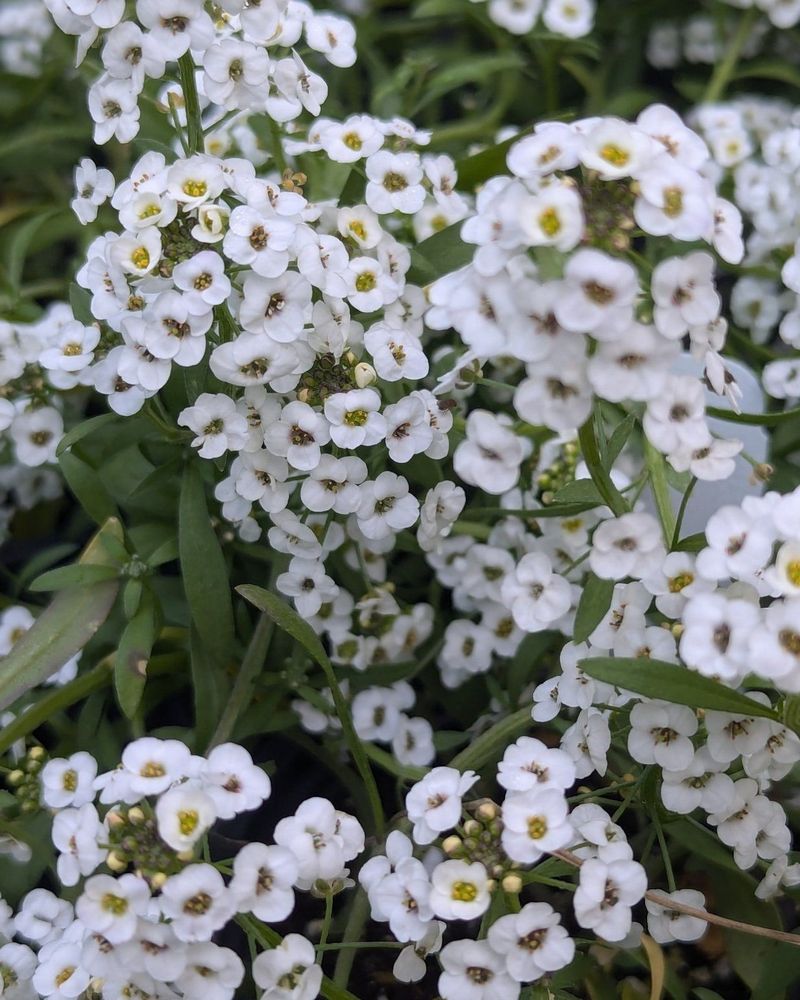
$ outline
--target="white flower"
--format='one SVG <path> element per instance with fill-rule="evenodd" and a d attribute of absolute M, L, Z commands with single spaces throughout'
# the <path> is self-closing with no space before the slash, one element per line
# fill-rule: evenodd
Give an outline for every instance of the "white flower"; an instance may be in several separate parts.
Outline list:
<path fill-rule="evenodd" d="M 417 539 L 423 551 L 431 551 L 437 547 L 443 538 L 447 537 L 466 503 L 466 496 L 463 489 L 450 481 L 442 481 L 427 492 L 420 511 L 420 522 L 417 534 Z"/>
<path fill-rule="evenodd" d="M 85 225 L 93 221 L 97 215 L 98 207 L 104 203 L 113 192 L 115 184 L 113 174 L 106 169 L 98 168 L 90 158 L 82 158 L 74 173 L 74 181 L 76 196 L 71 202 L 71 207 L 81 223 Z"/>
<path fill-rule="evenodd" d="M 602 712 L 594 708 L 587 708 L 580 711 L 575 723 L 564 732 L 561 741 L 561 748 L 575 761 L 577 778 L 585 777 L 596 771 L 601 777 L 605 774 L 607 766 L 606 756 L 611 744 L 611 738 L 608 720 Z"/>
<path fill-rule="evenodd" d="M 155 810 L 159 835 L 170 847 L 179 852 L 191 850 L 217 818 L 214 800 L 193 780 L 172 788 L 161 795 L 157 801 Z"/>
<path fill-rule="evenodd" d="M 246 441 L 248 428 L 246 419 L 237 411 L 235 401 L 223 393 L 202 393 L 192 406 L 184 408 L 178 415 L 178 424 L 187 427 L 196 435 L 191 443 L 201 457 L 209 459 L 217 458 L 229 450 L 236 451 L 243 447 Z"/>
<path fill-rule="evenodd" d="M 457 825 L 461 816 L 461 798 L 477 780 L 478 776 L 472 770 L 462 774 L 454 768 L 444 767 L 436 767 L 412 787 L 407 796 L 405 804 L 409 819 L 414 824 L 413 837 L 418 844 L 428 844 L 433 842 L 438 834 Z"/>
<path fill-rule="evenodd" d="M 446 860 L 436 866 L 431 875 L 430 904 L 434 913 L 445 920 L 465 919 L 470 920 L 483 914 L 488 908 L 491 897 L 488 886 L 489 879 L 484 865 L 479 862 L 468 863 L 461 860 Z"/>
<path fill-rule="evenodd" d="M 61 808 L 53 818 L 52 835 L 53 844 L 60 853 L 57 862 L 58 876 L 64 886 L 72 886 L 78 884 L 80 877 L 92 874 L 106 858 L 107 851 L 99 845 L 106 840 L 106 832 L 92 803 L 87 803 L 78 808 Z"/>
<path fill-rule="evenodd" d="M 574 897 L 575 916 L 580 926 L 593 930 L 601 937 L 609 941 L 621 941 L 631 929 L 632 918 L 631 907 L 641 900 L 647 888 L 647 879 L 643 867 L 635 861 L 619 860 L 606 863 L 598 859 L 590 859 L 583 862 L 580 871 L 580 881 Z"/>
<path fill-rule="evenodd" d="M 214 803 L 216 814 L 220 819 L 230 819 L 241 812 L 256 809 L 270 796 L 271 788 L 270 779 L 261 767 L 254 764 L 251 756 L 245 748 L 233 743 L 225 743 L 217 746 L 209 753 L 200 768 L 198 776 L 204 791 Z"/>
<path fill-rule="evenodd" d="M 661 789 L 661 797 L 666 809 L 686 816 L 700 806 L 708 812 L 719 812 L 727 808 L 734 795 L 734 787 L 732 779 L 724 772 L 729 762 L 719 762 L 712 757 L 707 748 L 703 747 L 696 752 L 691 762 L 685 769 L 664 771 Z"/>
<path fill-rule="evenodd" d="M 686 914 L 677 909 L 673 910 L 666 906 L 648 899 L 645 904 L 648 912 L 648 932 L 658 944 L 665 944 L 675 941 L 697 941 L 704 935 L 708 925 L 702 918 Z M 705 910 L 705 898 L 702 892 L 691 889 L 685 889 L 661 894 L 669 899 L 701 910 Z"/>
<path fill-rule="evenodd" d="M 359 486 L 361 500 L 357 513 L 359 528 L 368 539 L 381 539 L 392 533 L 410 527 L 417 519 L 419 511 L 419 501 L 409 493 L 409 484 L 405 478 L 390 472 L 381 472 L 374 481 L 367 481 Z"/>
<path fill-rule="evenodd" d="M 692 327 L 697 327 L 714 321 L 719 314 L 721 301 L 713 282 L 714 262 L 710 254 L 703 252 L 696 252 L 681 258 L 673 257 L 661 262 L 654 268 L 651 280 L 651 290 L 654 302 L 654 324 L 661 334 L 670 339 L 679 339 Z"/>
<path fill-rule="evenodd" d="M 138 917 L 146 912 L 151 899 L 149 886 L 143 878 L 132 874 L 124 874 L 116 878 L 106 875 L 96 875 L 87 880 L 76 903 L 76 915 L 90 931 L 101 934 L 114 945 L 131 939 L 135 933 Z"/>
<path fill-rule="evenodd" d="M 92 755 L 84 751 L 80 751 L 67 758 L 51 758 L 42 770 L 40 778 L 42 786 L 42 798 L 45 804 L 52 808 L 61 809 L 66 806 L 79 807 L 94 800 L 95 791 L 93 783 L 97 773 L 97 763 Z"/>
<path fill-rule="evenodd" d="M 593 536 L 589 562 L 594 573 L 605 579 L 622 579 L 626 577 L 641 577 L 662 563 L 665 554 L 660 528 L 656 519 L 650 514 L 634 512 L 601 522 Z"/>
<path fill-rule="evenodd" d="M 294 854 L 285 847 L 269 846 L 259 843 L 251 843 L 244 846 L 235 857 L 233 864 L 233 874 L 229 886 L 230 894 L 239 912 L 251 912 L 260 920 L 267 922 L 278 922 L 287 918 L 294 908 L 294 893 L 292 888 L 298 877 L 298 865 Z"/>
<path fill-rule="evenodd" d="M 418 154 L 411 152 L 392 153 L 386 150 L 380 150 L 367 158 L 366 163 L 367 183 L 365 197 L 368 207 L 378 214 L 384 214 L 396 211 L 409 214 L 415 213 L 422 207 L 425 197 L 425 192 L 422 186 L 423 171 Z"/>
<path fill-rule="evenodd" d="M 535 789 L 507 793 L 502 806 L 503 821 L 502 844 L 506 854 L 515 861 L 527 864 L 535 862 L 545 853 L 560 849 L 568 845 L 574 832 L 568 818 L 568 805 L 562 789 L 554 788 Z"/>
<path fill-rule="evenodd" d="M 38 966 L 33 974 L 32 986 L 41 997 L 54 997 L 58 1000 L 79 997 L 89 985 L 91 977 L 89 971 L 79 964 L 76 957 L 74 944 L 63 943 L 48 952 L 46 958 L 40 954 Z"/>
<path fill-rule="evenodd" d="M 655 763 L 665 770 L 680 771 L 689 766 L 694 756 L 694 749 L 690 738 L 697 730 L 698 723 L 694 712 L 686 707 L 665 702 L 652 701 L 635 704 L 630 713 L 631 729 L 628 736 L 628 751 L 638 763 L 651 764 Z"/>
<path fill-rule="evenodd" d="M 30 995 L 30 983 L 37 966 L 37 956 L 28 946 L 8 941 L 0 946 L 0 971 L 3 981 L 3 994 L 4 1000 L 26 1000 Z"/>
<path fill-rule="evenodd" d="M 459 444 L 454 453 L 453 462 L 456 473 L 466 483 L 477 486 L 494 495 L 505 493 L 515 485 L 519 476 L 519 468 L 524 456 L 523 441 L 489 411 L 477 409 L 469 413 L 466 424 L 466 439 Z"/>
<path fill-rule="evenodd" d="M 575 780 L 575 767 L 568 755 L 561 750 L 548 747 L 539 740 L 531 737 L 523 736 L 506 748 L 503 758 L 498 765 L 497 781 L 501 786 L 509 791 L 519 792 L 551 788 L 564 790 L 572 786 Z"/>
<path fill-rule="evenodd" d="M 546 902 L 527 903 L 518 913 L 501 916 L 489 928 L 487 939 L 492 949 L 497 953 L 504 956 L 508 972 L 519 982 L 531 982 L 569 965 L 575 955 L 575 944 L 561 924 L 559 915 Z"/>
<path fill-rule="evenodd" d="M 749 668 L 748 641 L 757 630 L 761 617 L 758 607 L 749 601 L 734 598 L 728 599 L 720 593 L 701 593 L 689 599 L 683 612 L 683 629 L 679 646 L 681 657 L 688 666 L 707 676 L 717 677 L 734 682 Z"/>
<path fill-rule="evenodd" d="M 597 171 L 604 180 L 614 180 L 627 176 L 635 176 L 653 157 L 657 149 L 653 140 L 644 132 L 635 126 L 618 118 L 609 117 L 601 119 L 584 137 L 584 143 L 579 155 L 582 163 L 588 168 Z"/>
<path fill-rule="evenodd" d="M 294 816 L 281 819 L 276 826 L 274 836 L 276 842 L 293 853 L 298 863 L 298 876 L 296 884 L 302 888 L 308 888 L 317 879 L 330 880 L 340 876 L 346 863 L 356 857 L 364 848 L 364 832 L 356 819 L 337 810 L 329 800 L 317 796 L 306 800 L 299 806 Z"/>
<path fill-rule="evenodd" d="M 162 887 L 160 902 L 162 914 L 169 920 L 177 938 L 184 942 L 209 941 L 214 933 L 227 923 L 234 911 L 234 902 L 219 872 L 209 864 L 190 864 L 178 873 L 169 877 Z"/>
<path fill-rule="evenodd" d="M 438 990 L 444 1000 L 515 1000 L 519 995 L 519 986 L 506 970 L 505 957 L 495 952 L 488 941 L 470 939 L 449 942 L 442 950 L 439 957 L 443 969 L 438 982 Z"/>
<path fill-rule="evenodd" d="M 526 632 L 541 631 L 565 615 L 570 607 L 572 598 L 570 585 L 566 579 L 554 573 L 550 560 L 543 552 L 534 552 L 525 554 L 517 565 L 513 573 L 503 579 L 501 590 L 503 603 L 508 606 L 517 625 Z"/>
<path fill-rule="evenodd" d="M 570 258 L 565 268 L 562 293 L 555 305 L 555 316 L 565 329 L 578 333 L 591 333 L 599 340 L 617 340 L 630 325 L 634 302 L 639 290 L 638 275 L 630 263 L 610 257 L 601 251 L 593 249 L 581 249 Z"/>
<path fill-rule="evenodd" d="M 322 980 L 322 968 L 315 964 L 315 953 L 313 945 L 305 938 L 297 934 L 287 934 L 279 945 L 258 955 L 253 963 L 252 972 L 256 984 L 263 992 L 262 997 L 278 1000 L 314 1000 L 318 995 Z"/>

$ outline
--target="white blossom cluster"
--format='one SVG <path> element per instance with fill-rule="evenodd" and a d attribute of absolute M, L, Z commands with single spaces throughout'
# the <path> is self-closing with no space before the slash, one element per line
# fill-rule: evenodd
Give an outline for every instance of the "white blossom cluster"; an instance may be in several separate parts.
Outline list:
<path fill-rule="evenodd" d="M 0 7 L 0 65 L 8 72 L 24 76 L 36 76 L 40 70 L 43 49 L 53 30 L 53 23 L 41 0 L 9 0 Z"/>
<path fill-rule="evenodd" d="M 582 38 L 593 30 L 596 7 L 595 0 L 488 0 L 486 10 L 491 21 L 515 35 L 526 35 L 540 24 L 548 32 L 568 38 Z M 485 0 L 471 0 L 477 4 Z"/>
<path fill-rule="evenodd" d="M 239 914 L 251 914 L 263 921 L 278 922 L 288 918 L 295 906 L 295 890 L 324 892 L 347 885 L 347 863 L 364 851 L 364 832 L 355 818 L 339 811 L 325 798 L 310 798 L 275 826 L 274 844 L 250 843 L 240 849 L 229 865 L 198 861 L 195 848 L 216 820 L 229 820 L 244 811 L 256 809 L 270 796 L 270 779 L 237 744 L 220 744 L 205 757 L 195 755 L 180 741 L 145 737 L 128 744 L 116 769 L 99 775 L 95 759 L 85 751 L 47 761 L 40 774 L 42 802 L 54 812 L 52 838 L 59 853 L 57 872 L 63 886 L 80 886 L 74 904 L 43 888 L 26 894 L 16 914 L 0 899 L 0 975 L 6 996 L 72 998 L 89 989 L 106 998 L 134 995 L 155 998 L 231 998 L 244 977 L 244 964 L 233 949 L 216 944 L 211 938 Z M 309 940 L 289 933 L 278 946 L 255 957 L 251 971 L 262 996 L 315 997 L 323 975 Z"/>
<path fill-rule="evenodd" d="M 128 142 L 139 133 L 139 99 L 147 79 L 162 79 L 166 68 L 191 51 L 201 56 L 200 88 L 205 99 L 225 109 L 266 111 L 273 120 L 284 122 L 295 119 L 305 110 L 316 116 L 327 94 L 327 83 L 309 69 L 294 49 L 300 40 L 334 66 L 347 67 L 355 62 L 355 30 L 347 18 L 329 13 L 319 13 L 301 0 L 268 0 L 250 5 L 241 0 L 224 0 L 214 21 L 201 0 L 136 0 L 135 19 L 127 20 L 125 0 L 44 0 L 60 30 L 77 37 L 79 63 L 99 37 L 103 37 L 101 55 L 104 72 L 89 90 L 89 110 L 95 125 L 95 142 L 102 144 L 115 137 L 121 142 Z"/>

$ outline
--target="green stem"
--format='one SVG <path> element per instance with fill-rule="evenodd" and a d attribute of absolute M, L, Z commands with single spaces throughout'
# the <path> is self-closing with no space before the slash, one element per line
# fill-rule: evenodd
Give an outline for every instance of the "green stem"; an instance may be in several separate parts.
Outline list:
<path fill-rule="evenodd" d="M 279 124 L 271 118 L 269 118 L 269 124 L 272 148 L 271 149 L 273 160 L 278 171 L 282 176 L 287 168 L 287 163 L 284 152 L 283 143 L 283 138 Z"/>
<path fill-rule="evenodd" d="M 666 843 L 661 822 L 655 812 L 652 817 L 654 827 L 658 841 L 670 893 L 676 891 L 676 883 L 669 853 Z"/>
<path fill-rule="evenodd" d="M 325 948 L 330 930 L 333 912 L 333 895 L 329 893 L 325 898 L 325 910 L 319 941 L 317 947 L 317 957 L 319 961 L 319 955 Z"/>
<path fill-rule="evenodd" d="M 609 473 L 603 465 L 600 452 L 600 448 L 595 429 L 593 417 L 591 415 L 580 429 L 578 435 L 583 457 L 591 477 L 604 501 L 617 517 L 629 511 L 628 504 L 613 482 Z"/>
<path fill-rule="evenodd" d="M 203 151 L 203 131 L 199 100 L 196 84 L 195 73 L 196 68 L 190 52 L 187 52 L 178 59 L 181 87 L 183 94 L 187 120 L 187 141 L 188 151 L 190 155 Z"/>
<path fill-rule="evenodd" d="M 207 748 L 206 753 L 229 738 L 240 714 L 251 701 L 256 679 L 264 664 L 275 626 L 273 621 L 266 613 L 262 613 L 259 618 L 235 681 L 233 689 L 214 733 Z"/>
<path fill-rule="evenodd" d="M 726 46 L 724 58 L 718 63 L 707 86 L 701 103 L 714 103 L 721 99 L 733 75 L 742 51 L 750 36 L 754 24 L 759 14 L 757 7 L 751 7 L 743 15 L 740 20 L 735 33 Z"/>
<path fill-rule="evenodd" d="M 800 407 L 782 411 L 759 414 L 753 413 L 737 413 L 731 410 L 712 407 L 706 407 L 706 415 L 730 422 L 750 425 L 771 426 L 800 418 Z"/>
<path fill-rule="evenodd" d="M 380 942 L 359 941 L 355 942 L 344 942 L 332 943 L 321 946 L 317 946 L 317 951 L 329 952 L 332 951 L 338 951 L 343 952 L 350 949 L 401 949 L 406 947 L 406 943 L 400 942 Z"/>

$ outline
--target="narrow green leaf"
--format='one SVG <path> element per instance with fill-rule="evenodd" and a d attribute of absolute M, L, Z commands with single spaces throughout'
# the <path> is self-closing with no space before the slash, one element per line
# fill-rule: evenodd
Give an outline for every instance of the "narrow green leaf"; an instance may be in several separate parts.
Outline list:
<path fill-rule="evenodd" d="M 145 591 L 142 596 L 138 611 L 129 621 L 122 634 L 115 658 L 114 669 L 114 685 L 118 703 L 124 714 L 130 718 L 137 712 L 144 691 L 148 664 L 157 633 L 157 611 L 152 593 Z"/>
<path fill-rule="evenodd" d="M 422 95 L 413 108 L 410 114 L 414 115 L 429 104 L 450 92 L 467 84 L 485 80 L 498 73 L 522 70 L 525 64 L 522 55 L 512 50 L 507 51 L 484 54 L 474 54 L 470 59 L 453 63 L 432 74 L 426 82 Z"/>
<path fill-rule="evenodd" d="M 58 459 L 61 470 L 71 491 L 90 518 L 100 525 L 109 519 L 120 516 L 117 507 L 96 471 L 84 461 L 69 451 L 64 451 Z"/>
<path fill-rule="evenodd" d="M 58 209 L 50 209 L 28 219 L 16 227 L 7 249 L 6 258 L 6 273 L 8 282 L 14 289 L 18 289 L 22 279 L 25 261 L 31 242 L 38 231 L 58 213 Z"/>
<path fill-rule="evenodd" d="M 589 572 L 577 607 L 573 637 L 575 643 L 584 642 L 595 629 L 607 612 L 611 604 L 615 584 L 614 580 L 598 578 L 594 573 Z"/>
<path fill-rule="evenodd" d="M 633 431 L 636 424 L 636 415 L 630 412 L 615 428 L 608 441 L 607 450 L 607 457 L 608 467 L 611 468 L 622 450 L 628 441 Z"/>
<path fill-rule="evenodd" d="M 800 407 L 782 411 L 759 414 L 753 413 L 737 413 L 732 410 L 714 407 L 706 407 L 707 415 L 724 421 L 751 425 L 772 426 L 791 421 L 797 421 L 800 417 Z"/>
<path fill-rule="evenodd" d="M 644 444 L 646 466 L 648 471 L 650 485 L 661 525 L 666 547 L 670 547 L 675 533 L 676 517 L 669 490 L 665 457 L 646 438 Z"/>
<path fill-rule="evenodd" d="M 531 130 L 526 129 L 506 140 L 470 156 L 457 161 L 456 166 L 458 177 L 456 187 L 460 190 L 471 191 L 492 177 L 502 174 L 506 172 L 506 158 L 509 148 Z"/>
<path fill-rule="evenodd" d="M 599 506 L 605 503 L 594 481 L 588 478 L 571 481 L 557 491 L 554 496 L 554 502 L 563 504 L 578 503 Z"/>
<path fill-rule="evenodd" d="M 83 421 L 69 430 L 60 441 L 56 450 L 57 458 L 77 443 L 101 428 L 112 422 L 120 419 L 116 413 L 110 412 L 93 417 Z"/>
<path fill-rule="evenodd" d="M 578 665 L 587 675 L 622 689 L 653 698 L 690 707 L 761 717 L 777 720 L 779 716 L 774 710 L 723 684 L 676 664 L 658 660 L 631 658 L 596 657 L 581 660 Z"/>
<path fill-rule="evenodd" d="M 706 547 L 706 539 L 704 533 L 700 532 L 686 537 L 680 540 L 674 548 L 675 551 L 697 552 Z"/>
<path fill-rule="evenodd" d="M 118 589 L 118 580 L 105 580 L 84 587 L 70 588 L 58 594 L 33 625 L 15 644 L 10 653 L 0 661 L 0 710 L 5 709 L 23 694 L 53 674 L 68 660 L 82 649 L 106 619 L 114 603 Z M 118 520 L 110 519 L 93 537 L 79 560 L 82 564 L 111 565 L 111 560 L 103 541 L 104 536 L 112 536 L 122 542 L 122 529 Z"/>
<path fill-rule="evenodd" d="M 209 654 L 218 665 L 224 665 L 232 656 L 234 644 L 234 625 L 231 594 L 227 567 L 219 541 L 212 527 L 207 506 L 204 487 L 199 470 L 193 461 L 185 467 L 180 494 L 178 544 L 183 583 L 192 619 Z"/>
<path fill-rule="evenodd" d="M 611 477 L 602 460 L 601 449 L 595 430 L 594 420 L 591 415 L 579 430 L 579 440 L 585 463 L 600 495 L 617 517 L 629 511 L 629 505 L 612 481 Z"/>
<path fill-rule="evenodd" d="M 464 243 L 460 236 L 462 225 L 460 221 L 434 234 L 421 242 L 411 251 L 412 265 L 416 270 L 418 279 L 427 284 L 440 277 L 464 266 L 472 260 L 474 249 L 472 245 Z"/>
<path fill-rule="evenodd" d="M 86 565 L 78 563 L 68 566 L 59 567 L 45 572 L 32 581 L 27 589 L 33 592 L 57 591 L 69 587 L 84 586 L 103 581 L 115 579 L 119 576 L 119 568 L 114 566 L 96 565 Z"/>
<path fill-rule="evenodd" d="M 87 326 L 94 322 L 94 318 L 91 312 L 91 295 L 89 291 L 83 288 L 74 282 L 69 285 L 69 302 L 75 319 Z M 116 414 L 104 414 L 101 416 L 116 417 Z"/>
<path fill-rule="evenodd" d="M 466 748 L 450 760 L 449 766 L 463 772 L 467 770 L 478 770 L 482 767 L 499 759 L 509 743 L 525 733 L 532 725 L 531 708 L 527 706 L 503 718 L 479 736 Z"/>
<path fill-rule="evenodd" d="M 200 754 L 204 751 L 210 740 L 221 714 L 221 709 L 217 676 L 217 668 L 208 655 L 197 629 L 193 626 L 190 632 L 190 658 L 194 704 L 195 728 L 195 747 Z"/>

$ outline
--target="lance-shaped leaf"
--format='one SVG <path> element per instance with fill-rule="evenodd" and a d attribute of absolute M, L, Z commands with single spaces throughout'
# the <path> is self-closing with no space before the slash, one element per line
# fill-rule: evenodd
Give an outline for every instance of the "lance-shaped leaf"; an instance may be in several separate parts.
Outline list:
<path fill-rule="evenodd" d="M 158 630 L 158 612 L 152 594 L 145 590 L 138 609 L 126 626 L 121 636 L 114 664 L 114 685 L 118 703 L 126 716 L 130 719 L 136 713 L 143 695 L 149 661 Z"/>
<path fill-rule="evenodd" d="M 768 718 L 775 720 L 779 718 L 774 710 L 723 684 L 674 663 L 652 659 L 596 657 L 580 660 L 578 665 L 582 671 L 592 677 L 622 689 L 664 701 L 691 707 Z"/>
<path fill-rule="evenodd" d="M 5 709 L 23 694 L 48 678 L 84 647 L 106 619 L 115 601 L 119 584 L 117 578 L 64 589 L 42 613 L 31 628 L 17 641 L 9 654 L 0 661 L 0 710 Z M 80 565 L 122 566 L 118 560 L 123 538 L 122 528 L 118 519 L 109 519 L 92 538 L 79 560 Z"/>

